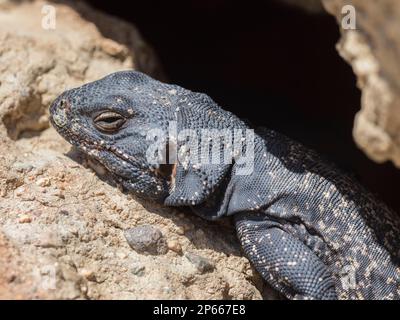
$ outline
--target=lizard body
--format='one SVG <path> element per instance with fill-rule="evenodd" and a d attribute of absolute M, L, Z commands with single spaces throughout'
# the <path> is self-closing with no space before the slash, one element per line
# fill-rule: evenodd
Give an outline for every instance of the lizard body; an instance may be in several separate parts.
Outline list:
<path fill-rule="evenodd" d="M 174 122 L 178 133 L 189 129 L 202 141 L 202 129 L 225 130 L 223 134 L 229 134 L 224 147 L 231 143 L 236 131 L 248 129 L 247 125 L 233 114 L 222 109 L 207 95 L 189 91 L 178 86 L 162 83 L 138 72 L 126 71 L 115 73 L 99 80 L 65 92 L 50 107 L 51 121 L 59 133 L 71 143 L 106 167 L 114 179 L 127 190 L 142 198 L 169 206 L 188 206 L 201 217 L 212 220 L 233 215 L 239 240 L 246 255 L 267 282 L 289 299 L 400 299 L 400 223 L 397 216 L 363 187 L 317 154 L 298 143 L 276 132 L 261 128 L 256 130 L 252 140 L 254 158 L 252 170 L 245 174 L 238 173 L 242 167 L 236 156 L 231 163 L 195 163 L 192 158 L 183 156 L 184 161 L 163 164 L 150 162 L 148 151 L 154 144 L 148 132 L 160 130 L 165 133 Z M 195 144 L 180 140 L 175 136 L 157 145 L 156 151 L 165 146 L 164 154 L 171 159 L 172 151 L 171 146 L 185 154 L 200 152 Z M 238 151 L 250 150 L 250 143 Z M 223 150 L 217 148 L 217 153 L 223 154 Z"/>

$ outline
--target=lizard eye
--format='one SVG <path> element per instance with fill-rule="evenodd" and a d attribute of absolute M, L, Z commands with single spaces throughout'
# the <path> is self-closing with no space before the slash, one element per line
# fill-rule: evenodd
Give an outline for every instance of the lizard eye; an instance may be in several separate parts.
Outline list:
<path fill-rule="evenodd" d="M 102 113 L 94 118 L 94 123 L 95 127 L 101 131 L 108 132 L 108 133 L 115 132 L 120 129 L 125 122 L 126 122 L 126 118 L 121 115 L 118 113 L 110 111 L 107 111 Z"/>

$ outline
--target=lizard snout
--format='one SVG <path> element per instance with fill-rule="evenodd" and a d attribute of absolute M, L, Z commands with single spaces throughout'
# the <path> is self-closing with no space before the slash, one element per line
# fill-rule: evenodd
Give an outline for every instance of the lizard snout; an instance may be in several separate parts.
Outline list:
<path fill-rule="evenodd" d="M 71 109 L 71 108 L 70 104 L 66 98 L 61 98 L 60 96 L 60 98 L 53 102 L 53 103 L 50 107 L 50 119 L 55 126 L 59 127 L 63 127 L 68 123 L 67 114 Z"/>

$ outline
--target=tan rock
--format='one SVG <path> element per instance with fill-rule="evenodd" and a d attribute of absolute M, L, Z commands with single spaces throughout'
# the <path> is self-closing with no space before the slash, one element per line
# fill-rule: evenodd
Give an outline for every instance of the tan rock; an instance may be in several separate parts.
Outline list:
<path fill-rule="evenodd" d="M 169 240 L 168 242 L 167 240 L 167 245 L 168 249 L 169 249 L 179 254 L 182 253 L 182 248 L 179 242 L 175 240 Z"/>
<path fill-rule="evenodd" d="M 342 36 L 336 47 L 340 54 L 352 67 L 358 79 L 358 85 L 362 91 L 361 109 L 356 116 L 353 133 L 356 143 L 372 159 L 378 162 L 390 160 L 400 168 L 400 66 L 399 62 L 400 48 L 399 32 L 400 28 L 400 3 L 396 0 L 367 1 L 363 0 L 322 0 L 326 10 L 336 17 Z M 343 5 L 351 5 L 355 8 L 356 18 L 356 29 L 343 29 L 341 25 L 343 16 L 342 11 Z"/>
<path fill-rule="evenodd" d="M 21 223 L 28 223 L 32 222 L 32 217 L 28 215 L 23 215 L 19 217 L 18 222 Z"/>

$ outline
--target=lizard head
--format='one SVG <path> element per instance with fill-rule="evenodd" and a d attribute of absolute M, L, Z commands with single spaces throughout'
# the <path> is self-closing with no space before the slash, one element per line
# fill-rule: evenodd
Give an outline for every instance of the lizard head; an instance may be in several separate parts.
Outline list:
<path fill-rule="evenodd" d="M 162 83 L 138 72 L 132 71 L 123 71 L 109 75 L 104 78 L 65 92 L 54 101 L 50 108 L 50 120 L 54 127 L 65 139 L 92 158 L 98 161 L 110 172 L 112 177 L 128 191 L 140 197 L 170 205 L 194 205 L 204 202 L 215 189 L 222 183 L 232 164 L 202 164 L 185 161 L 181 162 L 178 156 L 171 162 L 171 152 L 173 148 L 179 154 L 187 139 L 177 140 L 179 133 L 189 129 L 197 135 L 203 129 L 224 129 L 245 128 L 244 124 L 231 113 L 223 110 L 207 95 L 190 91 L 175 85 Z M 171 126 L 175 122 L 176 134 L 171 134 Z M 190 151 L 197 147 L 192 145 Z"/>
<path fill-rule="evenodd" d="M 124 71 L 112 74 L 104 78 L 64 92 L 52 104 L 50 108 L 50 121 L 57 131 L 69 142 L 91 158 L 99 162 L 111 173 L 111 177 L 129 191 L 141 197 L 161 202 L 170 192 L 173 166 L 148 161 L 147 151 L 153 141 L 149 140 L 150 132 L 160 130 L 166 130 L 169 122 L 174 116 L 171 109 L 176 91 L 172 86 L 160 83 L 139 72 Z"/>

